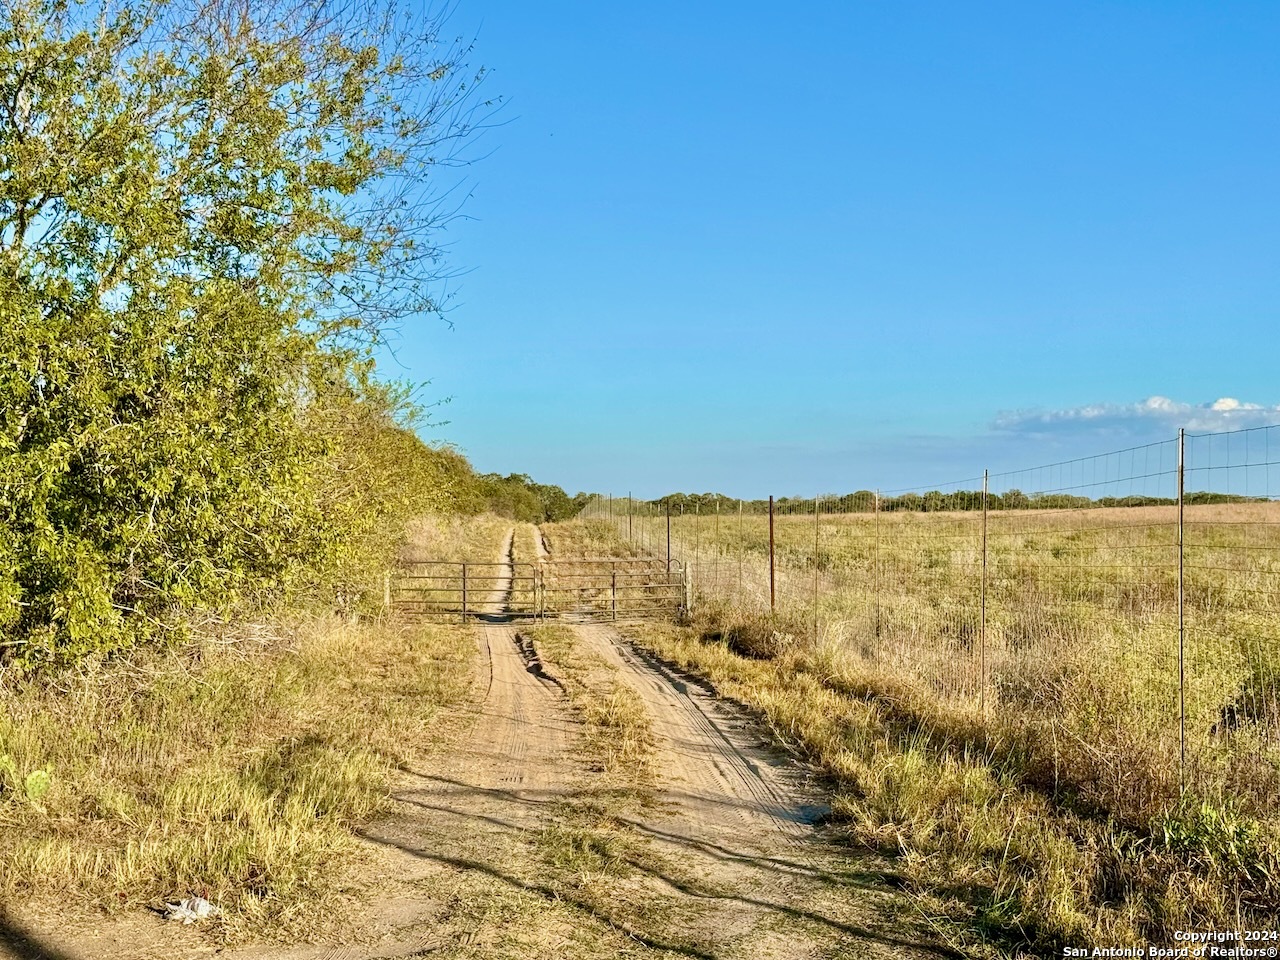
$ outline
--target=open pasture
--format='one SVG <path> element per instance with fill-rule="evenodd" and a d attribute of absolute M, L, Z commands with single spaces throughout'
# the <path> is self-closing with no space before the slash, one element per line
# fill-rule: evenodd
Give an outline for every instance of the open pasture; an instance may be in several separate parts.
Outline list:
<path fill-rule="evenodd" d="M 1041 509 L 834 513 L 810 500 L 784 504 L 774 516 L 773 605 L 783 629 L 864 668 L 882 684 L 901 686 L 1013 737 L 1043 742 L 1056 777 L 1074 781 L 1104 807 L 1139 819 L 1186 787 L 1255 808 L 1273 805 L 1280 773 L 1280 502 L 1186 505 L 1180 551 L 1177 506 Z M 690 563 L 696 600 L 759 613 L 770 610 L 769 517 L 724 499 L 711 510 L 670 517 L 671 554 Z M 620 535 L 661 556 L 667 549 L 667 516 L 621 504 L 611 518 Z"/>

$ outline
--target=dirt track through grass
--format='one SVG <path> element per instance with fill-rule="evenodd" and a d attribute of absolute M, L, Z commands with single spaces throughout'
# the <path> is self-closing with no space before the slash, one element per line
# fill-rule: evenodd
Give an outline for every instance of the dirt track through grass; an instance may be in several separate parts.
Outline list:
<path fill-rule="evenodd" d="M 649 842 L 651 856 L 672 866 L 679 876 L 654 874 L 655 892 L 665 891 L 675 907 L 697 903 L 690 926 L 712 956 L 738 957 L 881 956 L 903 957 L 949 955 L 930 943 L 933 934 L 922 932 L 910 903 L 894 889 L 897 879 L 889 862 L 869 857 L 851 860 L 848 851 L 826 845 L 820 824 L 827 811 L 812 774 L 767 741 L 758 725 L 740 709 L 717 698 L 704 684 L 626 642 L 615 630 L 602 624 L 572 627 L 581 645 L 610 666 L 620 682 L 636 692 L 653 726 L 659 780 L 653 805 L 624 815 L 624 821 Z"/>
<path fill-rule="evenodd" d="M 450 747 L 401 768 L 390 814 L 359 829 L 371 864 L 347 895 L 355 919 L 333 943 L 228 947 L 218 955 L 229 960 L 364 960 L 395 957 L 716 957 L 939 956 L 949 952 L 931 945 L 889 864 L 873 858 L 855 861 L 822 840 L 820 785 L 788 756 L 767 745 L 763 732 L 742 710 L 722 702 L 696 681 L 630 646 L 612 629 L 595 624 L 521 628 L 503 618 L 511 583 L 500 578 L 474 635 L 477 656 L 471 722 Z M 58 952 L 43 953 L 14 944 L 2 957 L 78 960 L 93 956 L 138 958 L 206 956 L 219 945 L 214 929 L 202 935 L 156 919 L 137 918 L 60 942 Z M 508 534 L 501 554 L 510 561 L 513 539 Z"/>

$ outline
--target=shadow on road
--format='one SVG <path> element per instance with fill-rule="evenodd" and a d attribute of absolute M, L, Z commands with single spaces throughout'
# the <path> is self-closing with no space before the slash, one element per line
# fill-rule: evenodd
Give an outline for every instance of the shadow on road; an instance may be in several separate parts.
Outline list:
<path fill-rule="evenodd" d="M 71 955 L 51 947 L 23 929 L 10 919 L 0 907 L 0 958 L 7 960 L 79 960 Z"/>
<path fill-rule="evenodd" d="M 625 856 L 624 861 L 638 873 L 648 875 L 686 896 L 702 900 L 730 901 L 824 927 L 836 935 L 937 957 L 958 958 L 964 955 L 948 947 L 854 924 L 791 903 L 718 888 L 672 875 L 648 860 Z M 901 887 L 899 878 L 888 872 L 856 869 L 831 872 L 796 860 L 755 855 L 696 838 L 667 832 L 626 817 L 619 821 L 681 852 L 739 864 L 771 874 L 805 878 L 835 887 L 887 894 Z M 371 842 L 393 848 L 417 858 L 467 870 L 478 871 L 521 890 L 534 893 L 550 900 L 568 903 L 647 946 L 695 957 L 711 956 L 691 947 L 672 943 L 636 931 L 631 924 L 610 915 L 598 905 L 557 886 L 520 879 L 495 864 L 452 856 L 429 847 L 430 841 L 413 846 L 401 839 L 386 838 L 366 830 L 360 835 Z M 561 792 L 540 797 L 523 796 L 513 791 L 474 785 L 446 777 L 418 775 L 423 780 L 435 782 L 445 796 L 423 796 L 423 790 L 399 796 L 400 801 L 439 814 L 456 817 L 515 833 L 528 830 L 528 823 L 476 811 L 472 801 L 480 797 L 541 811 L 574 799 L 574 795 Z M 590 800 L 589 792 L 579 799 Z"/>

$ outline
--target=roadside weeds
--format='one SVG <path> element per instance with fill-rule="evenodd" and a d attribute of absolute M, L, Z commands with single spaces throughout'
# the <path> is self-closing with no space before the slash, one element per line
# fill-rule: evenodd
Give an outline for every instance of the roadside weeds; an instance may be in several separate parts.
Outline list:
<path fill-rule="evenodd" d="M 37 683 L 0 687 L 0 752 L 24 781 L 29 771 L 47 771 L 48 789 L 36 800 L 7 781 L 0 795 L 0 902 L 68 900 L 114 912 L 195 894 L 221 905 L 224 916 L 209 927 L 222 939 L 312 937 L 335 931 L 344 922 L 337 906 L 363 857 L 351 827 L 388 809 L 392 770 L 451 736 L 449 710 L 468 697 L 474 648 L 468 632 L 417 624 L 366 622 L 301 614 L 272 628 L 244 629 L 163 650 L 139 650 L 109 662 L 90 661 Z"/>
<path fill-rule="evenodd" d="M 1178 814 L 1190 824 L 1170 835 L 1167 820 L 1164 833 L 1139 834 L 1086 811 L 1069 810 L 1021 781 L 1020 768 L 994 746 L 969 737 L 950 718 L 932 715 L 907 689 L 888 690 L 875 678 L 858 675 L 836 651 L 775 637 L 767 650 L 749 649 L 727 621 L 714 629 L 643 623 L 623 629 L 628 637 L 676 666 L 710 680 L 719 693 L 760 713 L 779 741 L 807 756 L 833 780 L 833 825 L 851 844 L 897 857 L 909 891 L 950 942 L 976 955 L 1060 955 L 1064 947 L 1100 943 L 1130 945 L 1169 942 L 1175 929 L 1233 929 L 1242 922 L 1235 900 L 1224 895 L 1226 883 L 1242 883 L 1240 856 L 1270 858 L 1279 877 L 1275 842 L 1247 832 L 1247 826 L 1191 808 Z M 1254 890 L 1265 896 L 1271 882 L 1259 873 Z M 1268 914 L 1254 906 L 1254 923 Z"/>

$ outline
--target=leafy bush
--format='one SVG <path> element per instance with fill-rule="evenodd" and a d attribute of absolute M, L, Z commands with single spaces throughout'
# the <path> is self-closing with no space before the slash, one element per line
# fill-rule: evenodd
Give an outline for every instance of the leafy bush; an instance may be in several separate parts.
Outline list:
<path fill-rule="evenodd" d="M 297 583 L 304 572 L 348 570 L 370 547 L 370 531 L 411 509 L 457 504 L 468 496 L 458 455 L 426 447 L 408 431 L 402 394 L 375 381 L 369 351 L 395 319 L 438 309 L 427 290 L 438 258 L 423 178 L 472 128 L 463 48 L 441 47 L 431 20 L 401 21 L 392 10 L 343 11 L 320 0 L 251 6 L 166 0 L 137 5 L 23 0 L 0 13 L 0 164 L 7 173 L 0 191 L 0 625 L 9 655 L 30 664 L 72 659 L 172 629 L 192 607 L 221 607 Z"/>

